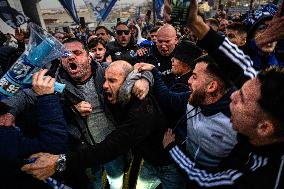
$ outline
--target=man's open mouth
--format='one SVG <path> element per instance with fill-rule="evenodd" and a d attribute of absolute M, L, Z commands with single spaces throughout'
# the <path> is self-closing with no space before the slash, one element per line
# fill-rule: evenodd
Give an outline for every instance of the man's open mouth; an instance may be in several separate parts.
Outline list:
<path fill-rule="evenodd" d="M 78 68 L 77 64 L 74 63 L 74 62 L 70 62 L 72 63 L 69 63 L 69 67 L 71 72 L 76 72 L 77 68 Z"/>
<path fill-rule="evenodd" d="M 106 91 L 105 92 L 105 96 L 108 97 L 112 97 L 112 94 L 110 92 Z"/>
<path fill-rule="evenodd" d="M 78 66 L 74 63 L 70 63 L 69 66 L 72 71 L 75 71 L 76 70 Z"/>

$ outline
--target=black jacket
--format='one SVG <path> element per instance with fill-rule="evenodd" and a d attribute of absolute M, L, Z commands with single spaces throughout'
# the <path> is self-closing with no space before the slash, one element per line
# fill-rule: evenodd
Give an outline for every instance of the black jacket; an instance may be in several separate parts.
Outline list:
<path fill-rule="evenodd" d="M 174 82 L 175 78 L 171 71 L 172 65 L 171 60 L 174 54 L 174 52 L 173 52 L 168 56 L 162 56 L 155 45 L 151 47 L 147 48 L 147 52 L 144 56 L 140 57 L 137 57 L 137 62 L 143 62 L 152 64 L 160 71 L 162 75 L 162 79 L 168 87 Z"/>
<path fill-rule="evenodd" d="M 175 92 L 187 92 L 191 89 L 189 89 L 188 81 L 190 77 L 192 74 L 192 72 L 189 72 L 185 74 L 180 76 L 176 76 L 175 78 L 170 85 L 169 90 Z"/>
<path fill-rule="evenodd" d="M 80 102 L 84 100 L 84 97 L 81 91 L 77 88 L 75 84 L 66 71 L 61 68 L 57 76 L 57 80 L 62 83 L 66 85 L 62 99 L 64 105 L 64 111 L 65 115 L 69 128 L 70 133 L 73 137 L 75 142 L 85 142 L 89 144 L 94 144 L 92 137 L 88 129 L 86 118 L 82 117 L 76 110 L 75 105 Z M 94 79 L 97 94 L 108 119 L 115 123 L 114 119 L 113 119 L 109 109 L 105 102 L 104 97 L 103 89 L 104 75 L 104 70 L 99 63 L 93 62 L 92 65 L 92 76 Z M 75 149 L 73 148 L 71 145 L 71 149 Z M 76 150 L 76 145 L 75 148 Z"/>
<path fill-rule="evenodd" d="M 209 173 L 196 167 L 194 162 L 187 158 L 178 148 L 179 147 L 173 145 L 169 146 L 171 155 L 177 162 L 187 173 L 189 178 L 192 182 L 189 183 L 191 188 L 211 188 L 226 189 L 224 188 L 233 189 L 256 189 L 260 188 L 273 189 L 282 189 L 284 186 L 284 155 L 283 151 L 284 143 L 282 142 L 272 144 L 263 146 L 256 146 L 250 145 L 248 141 L 241 136 L 240 140 L 231 153 L 223 162 L 220 167 L 220 172 Z"/>
<path fill-rule="evenodd" d="M 105 140 L 94 147 L 90 146 L 75 153 L 67 154 L 67 172 L 71 172 L 75 170 L 79 167 L 89 167 L 96 164 L 107 162 L 128 151 L 130 148 L 138 152 L 148 162 L 154 165 L 167 165 L 171 163 L 168 155 L 162 146 L 162 141 L 165 129 L 168 126 L 165 118 L 154 98 L 150 94 L 142 101 L 134 97 L 125 107 L 113 106 L 112 111 L 116 120 L 118 123 L 117 129 L 107 136 Z"/>
<path fill-rule="evenodd" d="M 107 51 L 106 54 L 107 56 L 110 55 L 112 59 L 112 61 L 123 60 L 124 60 L 128 62 L 133 65 L 135 64 L 137 59 L 136 56 L 136 51 L 138 48 L 138 46 L 134 43 L 132 39 L 131 39 L 129 43 L 126 47 L 121 46 L 117 41 L 109 42 L 106 47 Z"/>
<path fill-rule="evenodd" d="M 76 104 L 84 100 L 83 96 L 79 89 L 78 90 L 70 77 L 67 72 L 60 68 L 59 70 L 55 69 L 57 73 L 50 73 L 55 75 L 58 82 L 66 84 L 64 92 L 61 96 L 61 100 L 63 107 L 64 116 L 66 120 L 67 124 L 67 130 L 69 135 L 68 148 L 69 151 L 76 151 L 82 148 L 87 144 L 93 145 L 94 142 L 88 128 L 87 124 L 86 119 L 79 114 L 74 106 Z M 37 100 L 34 93 L 30 90 L 21 91 L 11 98 L 3 101 L 3 103 L 7 105 L 11 108 L 10 111 L 13 115 L 17 115 L 27 109 L 34 109 L 33 105 L 34 105 Z M 111 120 L 113 120 L 104 100 L 103 90 L 104 74 L 104 69 L 97 63 L 93 62 L 92 67 L 92 71 L 98 96 L 101 103 L 107 116 Z M 68 182 L 66 183 L 74 188 L 84 188 L 83 185 L 87 185 L 88 181 L 86 176 L 84 173 L 86 169 L 78 168 L 72 175 L 68 175 L 63 179 Z M 28 119 L 24 116 L 21 120 L 21 122 L 29 123 L 34 122 L 34 119 Z"/>
<path fill-rule="evenodd" d="M 62 108 L 58 97 L 54 95 L 45 95 L 39 97 L 35 108 L 36 112 L 34 119 L 37 119 L 37 125 L 17 125 L 17 127 L 6 127 L 0 126 L 0 158 L 1 170 L 0 175 L 1 179 L 0 186 L 1 189 L 22 189 L 29 188 L 33 189 L 40 188 L 49 188 L 47 184 L 32 177 L 32 176 L 25 173 L 20 170 L 21 167 L 24 163 L 24 159 L 29 158 L 30 155 L 40 152 L 47 152 L 56 154 L 65 153 L 67 152 L 68 140 L 68 134 L 66 130 L 66 123 L 63 114 Z"/>

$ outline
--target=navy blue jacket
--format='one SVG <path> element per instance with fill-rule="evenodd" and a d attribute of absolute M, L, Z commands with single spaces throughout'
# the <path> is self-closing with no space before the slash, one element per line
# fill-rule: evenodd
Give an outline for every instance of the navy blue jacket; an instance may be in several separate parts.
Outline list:
<path fill-rule="evenodd" d="M 40 152 L 47 152 L 55 154 L 66 153 L 68 138 L 68 134 L 66 130 L 66 125 L 59 99 L 56 95 L 46 95 L 37 97 L 39 102 L 36 105 L 36 113 L 37 125 L 30 125 L 18 127 L 0 127 L 0 161 L 1 167 L 0 178 L 1 176 L 0 188 L 45 188 L 47 185 L 41 181 L 36 180 L 21 171 L 20 169 L 23 164 L 23 160 L 32 154 Z"/>
<path fill-rule="evenodd" d="M 175 127 L 176 124 L 181 117 L 185 114 L 189 96 L 190 96 L 190 92 L 177 92 L 179 93 L 170 90 L 164 82 L 163 83 L 162 77 L 158 69 L 154 68 L 152 71 L 155 81 L 153 90 L 156 98 L 159 104 L 168 118 L 170 123 L 170 127 Z"/>

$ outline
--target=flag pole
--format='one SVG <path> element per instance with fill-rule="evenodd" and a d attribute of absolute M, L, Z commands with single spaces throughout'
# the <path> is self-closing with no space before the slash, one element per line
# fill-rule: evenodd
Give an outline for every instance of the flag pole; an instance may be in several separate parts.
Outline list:
<path fill-rule="evenodd" d="M 154 0 L 152 1 L 153 13 L 153 22 L 155 26 L 156 20 L 156 10 L 155 3 L 156 5 L 156 0 Z"/>

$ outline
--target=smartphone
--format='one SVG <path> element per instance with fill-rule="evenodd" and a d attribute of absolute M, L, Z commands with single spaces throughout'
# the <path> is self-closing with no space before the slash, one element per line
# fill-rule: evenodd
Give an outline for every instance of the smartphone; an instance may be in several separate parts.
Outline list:
<path fill-rule="evenodd" d="M 171 21 L 173 25 L 186 25 L 190 3 L 190 0 L 172 0 L 171 3 L 172 12 L 171 15 Z"/>

